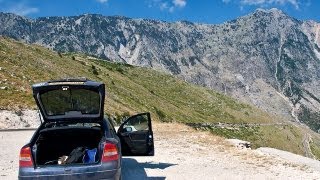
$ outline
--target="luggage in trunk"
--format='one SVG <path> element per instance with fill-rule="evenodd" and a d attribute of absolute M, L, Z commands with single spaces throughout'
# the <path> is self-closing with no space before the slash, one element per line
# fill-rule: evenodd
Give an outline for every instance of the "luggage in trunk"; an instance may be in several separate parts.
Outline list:
<path fill-rule="evenodd" d="M 81 151 L 86 150 L 90 150 L 96 148 L 97 152 L 94 159 L 94 162 L 98 162 L 100 160 L 101 154 L 100 142 L 103 136 L 103 132 L 100 127 L 70 127 L 62 127 L 45 129 L 41 131 L 33 149 L 36 165 L 58 165 L 58 160 L 67 156 L 70 158 L 71 153 L 73 153 L 73 158 L 75 155 L 77 160 L 69 161 L 69 163 L 83 163 L 82 160 L 84 153 L 81 156 Z"/>

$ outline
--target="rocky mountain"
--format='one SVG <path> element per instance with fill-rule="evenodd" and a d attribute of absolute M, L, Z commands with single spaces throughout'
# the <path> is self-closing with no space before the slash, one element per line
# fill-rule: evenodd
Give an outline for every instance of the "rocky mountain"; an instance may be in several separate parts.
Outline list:
<path fill-rule="evenodd" d="M 85 53 L 111 61 L 122 62 L 139 66 L 149 67 L 170 73 L 190 82 L 220 91 L 270 112 L 288 119 L 303 122 L 316 131 L 320 129 L 320 70 L 320 24 L 313 21 L 302 21 L 295 19 L 276 9 L 265 10 L 259 9 L 248 15 L 219 25 L 199 24 L 183 21 L 171 23 L 161 21 L 141 19 L 133 19 L 117 16 L 109 17 L 91 14 L 69 17 L 48 17 L 33 19 L 5 13 L 0 13 L 0 34 L 30 43 L 40 44 L 54 50 L 65 52 L 73 51 Z"/>

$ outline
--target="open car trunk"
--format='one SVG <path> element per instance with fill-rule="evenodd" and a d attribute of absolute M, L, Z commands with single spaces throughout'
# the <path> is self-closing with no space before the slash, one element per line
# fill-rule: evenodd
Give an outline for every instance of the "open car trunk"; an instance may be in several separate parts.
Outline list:
<path fill-rule="evenodd" d="M 61 157 L 66 156 L 70 157 L 72 151 L 78 148 L 82 147 L 82 149 L 89 150 L 96 148 L 96 153 L 94 157 L 94 162 L 99 162 L 101 158 L 101 152 L 100 143 L 103 137 L 103 132 L 101 127 L 69 126 L 63 127 L 57 127 L 49 128 L 41 130 L 37 139 L 33 147 L 33 151 L 35 163 L 37 166 L 46 165 L 57 165 L 61 164 Z M 81 155 L 80 160 L 81 161 L 65 163 L 65 160 L 62 164 L 83 164 L 88 163 L 82 161 L 84 155 Z M 60 160 L 58 164 L 59 157 Z"/>

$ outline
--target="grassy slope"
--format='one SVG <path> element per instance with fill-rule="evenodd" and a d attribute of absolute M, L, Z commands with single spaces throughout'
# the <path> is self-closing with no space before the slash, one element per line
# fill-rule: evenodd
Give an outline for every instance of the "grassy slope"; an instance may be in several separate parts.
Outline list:
<path fill-rule="evenodd" d="M 78 54 L 64 54 L 60 55 L 57 53 L 42 47 L 34 45 L 29 45 L 6 38 L 0 37 L 0 87 L 6 87 L 6 90 L 0 90 L 0 109 L 35 108 L 35 104 L 31 96 L 31 85 L 36 82 L 67 77 L 86 77 L 93 80 L 102 81 L 106 84 L 107 90 L 107 94 L 105 110 L 109 115 L 116 116 L 120 116 L 124 114 L 133 114 L 138 112 L 151 111 L 154 119 L 163 121 L 190 122 L 211 122 L 248 123 L 270 123 L 275 122 L 275 118 L 260 110 L 208 89 L 190 84 L 166 74 L 146 68 L 137 67 L 121 64 L 110 63 L 93 58 Z M 234 133 L 228 133 L 214 132 L 224 136 L 231 137 L 236 137 L 252 141 L 257 147 L 262 146 L 269 146 L 294 152 L 299 154 L 303 154 L 301 142 L 302 133 L 300 129 L 296 128 L 293 130 L 280 130 L 268 125 L 254 130 L 255 133 L 246 133 L 247 129 Z"/>
<path fill-rule="evenodd" d="M 60 57 L 57 53 L 36 45 L 28 45 L 8 39 L 0 38 L 0 67 L 2 67 L 0 77 L 2 80 L 1 87 L 7 87 L 7 90 L 1 90 L 0 101 L 1 108 L 9 109 L 20 108 L 18 106 L 25 108 L 31 107 L 35 107 L 31 94 L 30 87 L 33 83 L 53 79 L 57 79 L 67 77 L 86 77 L 93 80 L 102 81 L 106 84 L 107 89 L 106 110 L 109 114 L 113 114 L 127 112 L 131 114 L 135 112 L 148 111 L 152 111 L 157 117 L 163 121 L 196 122 L 272 122 L 272 118 L 265 113 L 257 109 L 241 103 L 237 102 L 233 99 L 205 88 L 192 85 L 166 74 L 149 69 L 122 64 L 111 63 L 95 59 L 84 55 L 72 54 L 64 54 Z"/>

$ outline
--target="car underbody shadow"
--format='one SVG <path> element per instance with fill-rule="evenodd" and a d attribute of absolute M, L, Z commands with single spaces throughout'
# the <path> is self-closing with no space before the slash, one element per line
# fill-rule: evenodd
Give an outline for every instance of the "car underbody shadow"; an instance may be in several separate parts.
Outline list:
<path fill-rule="evenodd" d="M 144 162 L 139 162 L 135 159 L 131 158 L 123 158 L 122 161 L 122 178 L 123 180 L 136 179 L 146 179 L 159 180 L 163 180 L 167 178 L 163 176 L 157 177 L 149 177 L 146 172 L 145 169 L 163 169 L 167 168 L 171 166 L 178 165 L 176 164 L 164 163 Z"/>

